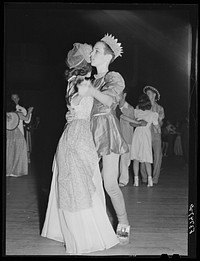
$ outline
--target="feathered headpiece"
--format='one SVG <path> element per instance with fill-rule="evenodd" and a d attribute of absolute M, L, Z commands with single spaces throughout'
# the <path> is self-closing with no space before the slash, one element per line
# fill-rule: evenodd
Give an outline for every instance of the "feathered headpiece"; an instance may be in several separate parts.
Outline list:
<path fill-rule="evenodd" d="M 121 46 L 121 43 L 118 42 L 118 39 L 115 39 L 114 36 L 110 35 L 108 35 L 108 33 L 100 40 L 103 41 L 111 48 L 114 53 L 116 59 L 119 56 L 123 56 L 121 55 L 123 52 L 123 50 Z"/>

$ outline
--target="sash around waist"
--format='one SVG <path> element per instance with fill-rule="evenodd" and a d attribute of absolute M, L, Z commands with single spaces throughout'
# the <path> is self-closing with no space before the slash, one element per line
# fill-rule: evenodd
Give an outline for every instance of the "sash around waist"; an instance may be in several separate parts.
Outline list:
<path fill-rule="evenodd" d="M 114 111 L 110 109 L 105 111 L 99 112 L 95 112 L 97 113 L 92 114 L 92 116 L 98 116 L 111 114 L 115 114 L 115 111 Z"/>
<path fill-rule="evenodd" d="M 91 116 L 97 116 L 109 114 L 109 112 L 100 112 L 102 113 L 97 113 Z"/>

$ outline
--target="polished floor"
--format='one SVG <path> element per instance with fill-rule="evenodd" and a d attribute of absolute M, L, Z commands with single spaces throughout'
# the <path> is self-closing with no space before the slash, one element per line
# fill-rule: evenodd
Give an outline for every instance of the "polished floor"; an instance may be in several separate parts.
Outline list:
<path fill-rule="evenodd" d="M 131 226 L 131 232 L 130 243 L 124 246 L 116 246 L 108 250 L 96 252 L 86 255 L 97 256 L 111 256 L 115 255 L 130 256 L 140 255 L 145 256 L 155 256 L 164 254 L 171 255 L 178 254 L 182 256 L 188 256 L 188 170 L 184 166 L 182 157 L 163 157 L 162 168 L 159 183 L 148 189 L 144 183 L 137 187 L 132 187 L 132 172 L 130 169 L 130 183 L 125 187 L 121 188 L 125 199 L 129 219 Z M 29 175 L 20 178 L 6 177 L 6 210 L 5 249 L 6 255 L 67 255 L 62 243 L 41 237 L 40 233 L 43 222 L 47 204 L 49 183 L 51 177 L 46 178 L 43 172 L 39 173 L 38 170 L 41 166 L 36 167 L 37 162 L 33 160 L 29 166 Z M 111 222 L 116 222 L 108 200 L 108 212 Z M 45 179 L 48 184 L 45 188 Z"/>

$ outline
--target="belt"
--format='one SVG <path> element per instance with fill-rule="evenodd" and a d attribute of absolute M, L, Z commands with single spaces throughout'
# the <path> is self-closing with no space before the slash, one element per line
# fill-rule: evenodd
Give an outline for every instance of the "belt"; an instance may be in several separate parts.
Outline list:
<path fill-rule="evenodd" d="M 108 112 L 101 112 L 103 113 L 98 113 L 91 116 L 97 116 L 106 115 L 110 113 Z"/>

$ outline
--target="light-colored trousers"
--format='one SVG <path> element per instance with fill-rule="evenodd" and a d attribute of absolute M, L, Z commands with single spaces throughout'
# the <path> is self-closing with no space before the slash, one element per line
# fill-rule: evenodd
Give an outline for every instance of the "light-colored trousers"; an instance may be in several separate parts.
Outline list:
<path fill-rule="evenodd" d="M 129 181 L 129 168 L 131 161 L 130 154 L 131 156 L 131 145 L 129 144 L 127 144 L 129 148 L 129 152 L 121 155 L 120 158 L 119 175 L 119 183 L 123 183 L 121 184 L 127 185 Z"/>
<path fill-rule="evenodd" d="M 158 178 L 159 180 L 161 166 L 162 160 L 162 153 L 161 138 L 161 134 L 157 133 L 153 133 L 152 136 L 152 140 L 153 158 L 153 181 L 154 183 L 158 183 Z M 142 179 L 145 183 L 147 180 L 147 175 L 145 165 L 144 163 L 141 163 L 140 171 L 141 173 Z"/>

